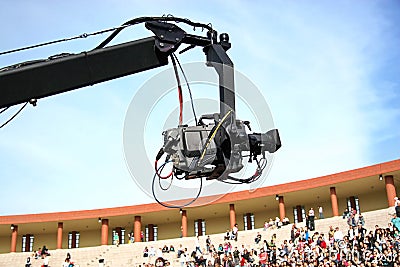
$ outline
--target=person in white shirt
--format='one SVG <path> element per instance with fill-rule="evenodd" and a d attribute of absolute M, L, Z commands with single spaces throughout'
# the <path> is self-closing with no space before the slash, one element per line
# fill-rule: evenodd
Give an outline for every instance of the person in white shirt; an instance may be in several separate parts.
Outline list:
<path fill-rule="evenodd" d="M 44 253 L 43 263 L 43 267 L 48 267 L 49 265 L 49 259 Z"/>
<path fill-rule="evenodd" d="M 342 241 L 344 236 L 342 232 L 342 231 L 339 230 L 339 227 L 336 227 L 335 230 L 333 237 L 335 242 L 337 242 Z"/>
<path fill-rule="evenodd" d="M 186 260 L 187 262 L 186 255 L 184 252 L 180 255 L 179 259 L 179 263 L 180 261 L 181 267 L 187 266 L 186 265 Z"/>
<path fill-rule="evenodd" d="M 321 206 L 320 205 L 318 209 L 319 215 L 319 219 L 324 219 L 323 211 L 323 207 Z"/>
<path fill-rule="evenodd" d="M 196 253 L 197 251 L 201 254 L 203 254 L 200 248 L 200 244 L 199 237 L 198 235 L 195 240 L 195 249 Z"/>
<path fill-rule="evenodd" d="M 309 221 L 309 227 L 311 231 L 315 230 L 315 224 L 314 220 L 315 218 L 315 214 L 313 208 L 310 208 L 308 215 Z"/>

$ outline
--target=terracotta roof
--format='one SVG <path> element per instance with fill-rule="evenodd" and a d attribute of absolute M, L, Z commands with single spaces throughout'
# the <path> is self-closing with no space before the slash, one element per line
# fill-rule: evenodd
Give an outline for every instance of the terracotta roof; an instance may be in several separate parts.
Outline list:
<path fill-rule="evenodd" d="M 388 173 L 400 170 L 400 159 L 391 161 L 352 170 L 310 179 L 264 187 L 258 189 L 252 192 L 246 191 L 233 192 L 228 194 L 223 195 L 217 200 L 213 202 L 213 204 L 237 202 L 238 201 L 274 195 L 278 193 L 280 194 L 326 186 L 359 179 L 383 173 Z M 169 209 L 155 203 L 109 208 L 76 211 L 18 215 L 0 216 L 0 224 L 18 224 L 40 222 L 63 221 L 75 220 L 102 217 L 109 217 L 133 214 L 141 214 L 162 211 Z M 202 197 L 201 200 L 206 201 L 207 197 Z M 211 198 L 215 199 L 215 195 Z"/>

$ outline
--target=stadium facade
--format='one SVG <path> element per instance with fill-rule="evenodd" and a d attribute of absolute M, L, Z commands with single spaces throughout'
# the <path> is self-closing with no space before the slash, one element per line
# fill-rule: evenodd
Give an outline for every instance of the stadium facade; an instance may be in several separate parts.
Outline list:
<path fill-rule="evenodd" d="M 0 216 L 0 253 L 19 252 L 26 252 L 36 250 L 44 245 L 51 249 L 87 247 L 111 244 L 116 232 L 121 243 L 128 243 L 130 234 L 132 234 L 135 242 L 158 240 L 208 234 L 221 233 L 232 228 L 236 222 L 240 230 L 248 230 L 263 227 L 264 222 L 277 217 L 281 219 L 287 217 L 290 222 L 303 222 L 309 209 L 313 207 L 318 218 L 318 207 L 322 206 L 324 218 L 342 216 L 343 210 L 353 208 L 362 213 L 363 212 L 386 208 L 394 205 L 394 198 L 400 184 L 400 159 L 326 176 L 260 188 L 252 192 L 246 191 L 233 192 L 222 196 L 215 201 L 208 205 L 186 208 L 182 210 L 164 208 L 157 203 L 120 207 L 89 210 L 35 214 Z M 201 201 L 207 201 L 205 196 Z"/>

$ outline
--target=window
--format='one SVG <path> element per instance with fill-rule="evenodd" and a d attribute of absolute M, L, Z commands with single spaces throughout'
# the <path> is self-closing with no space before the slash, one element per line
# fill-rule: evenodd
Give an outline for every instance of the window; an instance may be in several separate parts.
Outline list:
<path fill-rule="evenodd" d="M 353 209 L 355 209 L 357 213 L 360 213 L 359 198 L 356 196 L 352 196 L 348 198 L 347 199 L 347 207 L 350 212 Z"/>
<path fill-rule="evenodd" d="M 68 247 L 69 249 L 74 248 L 79 248 L 80 237 L 80 233 L 75 231 L 71 231 L 73 232 L 69 232 L 68 237 Z"/>
<path fill-rule="evenodd" d="M 156 226 L 155 225 L 153 229 L 154 237 L 154 241 L 157 241 L 158 239 L 158 227 Z"/>
<path fill-rule="evenodd" d="M 158 229 L 157 225 L 149 224 L 145 226 L 145 241 L 157 241 L 158 239 Z"/>
<path fill-rule="evenodd" d="M 299 206 L 293 207 L 294 223 L 297 223 L 305 221 L 306 217 L 306 212 L 304 206 L 303 206 L 297 205 Z"/>
<path fill-rule="evenodd" d="M 33 235 L 29 234 L 22 236 L 22 252 L 31 252 L 33 251 L 34 237 Z"/>
<path fill-rule="evenodd" d="M 244 226 L 244 230 L 250 230 L 255 229 L 255 225 L 254 214 L 250 213 L 247 213 L 243 215 Z"/>
<path fill-rule="evenodd" d="M 199 219 L 194 221 L 194 225 L 195 235 L 198 236 L 205 236 L 206 234 L 206 227 L 205 220 L 203 219 Z"/>
<path fill-rule="evenodd" d="M 115 233 L 117 233 L 119 238 L 119 244 L 125 244 L 125 229 L 120 227 L 116 227 L 118 228 L 113 229 L 112 235 L 114 238 Z"/>

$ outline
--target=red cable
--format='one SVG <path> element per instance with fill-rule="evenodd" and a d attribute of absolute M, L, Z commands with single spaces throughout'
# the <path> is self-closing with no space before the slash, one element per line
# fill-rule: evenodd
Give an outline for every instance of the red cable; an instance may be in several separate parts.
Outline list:
<path fill-rule="evenodd" d="M 161 176 L 161 175 L 158 171 L 158 165 L 157 167 L 158 160 L 156 160 L 155 163 L 155 171 L 157 176 L 162 179 L 166 179 L 172 176 L 173 172 L 171 169 L 171 172 L 166 176 Z"/>
<path fill-rule="evenodd" d="M 172 54 L 170 56 L 173 64 L 175 75 L 177 82 L 178 93 L 179 105 L 179 125 L 182 125 L 183 119 L 183 98 L 181 85 L 180 81 L 177 67 L 176 62 Z"/>
<path fill-rule="evenodd" d="M 179 117 L 179 125 L 182 125 L 183 119 L 183 102 L 182 89 L 179 83 L 178 87 L 178 91 L 179 103 L 179 110 L 180 108 Z"/>

